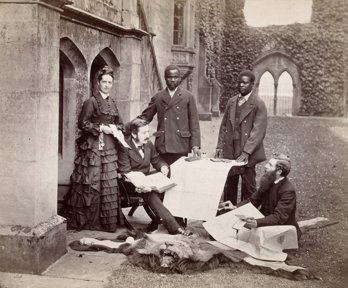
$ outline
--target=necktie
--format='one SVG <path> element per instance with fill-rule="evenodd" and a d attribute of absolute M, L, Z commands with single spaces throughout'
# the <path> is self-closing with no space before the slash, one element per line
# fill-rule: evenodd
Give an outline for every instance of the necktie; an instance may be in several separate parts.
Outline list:
<path fill-rule="evenodd" d="M 238 106 L 240 106 L 244 104 L 247 100 L 244 98 L 246 97 L 240 96 L 238 98 Z"/>
<path fill-rule="evenodd" d="M 144 146 L 142 145 L 140 146 L 138 146 L 138 150 L 140 154 L 142 157 L 143 159 L 144 157 Z"/>

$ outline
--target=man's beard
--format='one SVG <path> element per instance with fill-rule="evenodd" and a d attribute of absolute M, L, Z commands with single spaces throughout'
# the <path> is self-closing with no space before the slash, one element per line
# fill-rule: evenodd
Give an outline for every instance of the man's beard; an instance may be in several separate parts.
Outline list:
<path fill-rule="evenodd" d="M 265 172 L 265 174 L 261 177 L 260 181 L 260 185 L 259 189 L 261 192 L 265 192 L 269 190 L 272 186 L 273 185 L 275 180 L 276 180 L 276 172 L 274 171 L 272 172 Z"/>

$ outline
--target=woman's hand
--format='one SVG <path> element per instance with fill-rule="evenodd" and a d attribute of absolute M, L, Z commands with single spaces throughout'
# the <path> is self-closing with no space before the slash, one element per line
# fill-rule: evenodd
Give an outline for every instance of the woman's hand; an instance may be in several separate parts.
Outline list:
<path fill-rule="evenodd" d="M 106 134 L 113 134 L 112 129 L 107 125 L 105 125 L 101 124 L 100 127 L 100 131 Z"/>
<path fill-rule="evenodd" d="M 162 166 L 161 169 L 161 173 L 166 176 L 168 175 L 169 171 L 169 170 L 168 166 Z"/>

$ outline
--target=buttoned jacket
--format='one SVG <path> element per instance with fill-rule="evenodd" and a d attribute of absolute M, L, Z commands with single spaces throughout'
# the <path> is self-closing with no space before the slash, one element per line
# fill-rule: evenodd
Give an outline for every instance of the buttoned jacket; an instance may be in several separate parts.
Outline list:
<path fill-rule="evenodd" d="M 263 191 L 260 189 L 251 196 L 248 200 L 256 207 L 260 206 L 260 212 L 264 214 L 265 218 L 257 219 L 257 225 L 258 227 L 274 225 L 293 225 L 297 228 L 298 238 L 302 235 L 296 219 L 296 192 L 294 187 L 287 177 L 283 179 L 275 184 L 273 184 L 271 188 L 266 191 Z"/>
<path fill-rule="evenodd" d="M 173 97 L 171 98 L 167 89 L 161 90 L 152 97 L 148 106 L 139 117 L 148 121 L 151 122 L 154 116 L 157 114 L 158 123 L 157 130 L 154 134 L 156 136 L 155 147 L 160 154 L 169 153 L 189 153 L 194 146 L 200 147 L 200 131 L 198 114 L 194 96 L 188 91 L 178 87 Z"/>
<path fill-rule="evenodd" d="M 240 108 L 240 114 L 239 121 L 236 120 L 236 110 L 238 103 L 238 95 L 234 96 L 228 101 L 219 131 L 217 149 L 223 149 L 223 158 L 234 159 L 233 135 L 235 130 L 239 125 L 241 138 L 240 141 L 242 151 L 246 152 L 249 156 L 248 162 L 247 166 L 252 166 L 267 159 L 266 158 L 263 143 L 264 138 L 266 134 L 267 124 L 267 110 L 263 100 L 256 95 L 253 91 L 248 100 Z"/>
<path fill-rule="evenodd" d="M 118 154 L 118 171 L 121 173 L 127 173 L 131 171 L 139 171 L 145 173 L 143 174 L 148 174 L 150 171 L 151 165 L 158 171 L 160 171 L 161 167 L 167 165 L 160 157 L 151 141 L 148 141 L 144 146 L 144 157 L 142 157 L 137 146 L 133 143 L 131 136 L 125 139 L 127 143 L 131 149 L 122 147 Z"/>

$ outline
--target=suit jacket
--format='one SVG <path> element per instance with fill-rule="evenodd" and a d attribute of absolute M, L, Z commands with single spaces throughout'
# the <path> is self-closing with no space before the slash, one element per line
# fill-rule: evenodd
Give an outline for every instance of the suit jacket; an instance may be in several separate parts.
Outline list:
<path fill-rule="evenodd" d="M 219 132 L 217 148 L 219 149 L 223 149 L 223 157 L 229 159 L 234 159 L 233 135 L 234 131 L 238 125 L 240 126 L 241 138 L 241 147 L 243 151 L 249 154 L 248 167 L 254 166 L 255 164 L 266 160 L 266 157 L 263 144 L 263 140 L 266 134 L 267 122 L 267 110 L 263 100 L 256 95 L 253 91 L 247 102 L 244 103 L 241 107 L 241 111 L 238 123 L 236 123 L 235 115 L 238 99 L 238 95 L 234 96 L 228 101 L 221 124 Z"/>
<path fill-rule="evenodd" d="M 158 123 L 157 130 L 154 134 L 156 136 L 155 145 L 157 150 L 160 154 L 169 153 L 185 154 L 190 152 L 193 146 L 201 147 L 199 121 L 197 109 L 194 97 L 190 92 L 178 87 L 173 97 L 171 98 L 167 89 L 162 90 L 153 96 L 148 106 L 139 117 L 148 121 L 151 122 L 155 114 L 157 114 Z"/>
<path fill-rule="evenodd" d="M 273 185 L 270 189 L 266 191 L 262 191 L 260 189 L 251 196 L 249 200 L 255 207 L 259 207 L 261 204 L 260 212 L 264 214 L 264 218 L 256 220 L 258 227 L 274 225 L 292 225 L 296 227 L 299 239 L 301 233 L 300 229 L 296 220 L 296 192 L 294 187 L 287 177 L 286 177 L 279 182 Z"/>
<path fill-rule="evenodd" d="M 142 158 L 137 147 L 135 145 L 131 137 L 127 137 L 126 141 L 131 148 L 131 149 L 126 148 L 122 148 L 118 155 L 118 169 L 120 173 L 127 173 L 131 171 L 139 171 L 145 173 L 143 174 L 148 174 L 150 171 L 150 163 L 158 172 L 162 166 L 167 166 L 166 162 L 162 161 L 160 157 L 151 141 L 148 141 L 144 146 L 144 158 Z"/>

